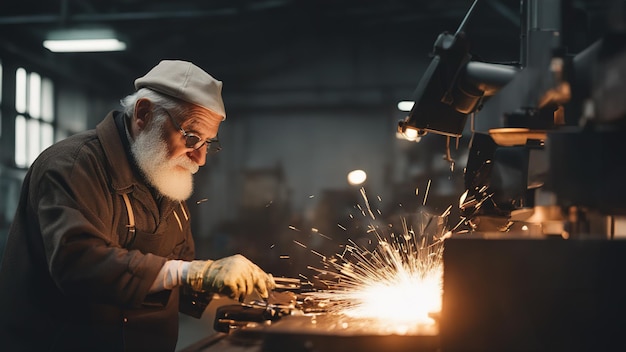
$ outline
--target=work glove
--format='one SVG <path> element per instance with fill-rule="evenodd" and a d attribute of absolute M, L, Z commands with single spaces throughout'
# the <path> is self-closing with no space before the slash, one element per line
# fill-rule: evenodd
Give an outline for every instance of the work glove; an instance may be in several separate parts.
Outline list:
<path fill-rule="evenodd" d="M 268 298 L 270 290 L 275 289 L 275 283 L 272 276 L 266 273 L 256 265 L 240 254 L 213 261 L 209 260 L 205 261 L 197 260 L 191 262 L 187 269 L 183 274 L 183 283 L 191 287 L 194 291 L 203 292 L 210 292 L 224 294 L 241 302 L 246 296 L 251 294 L 255 291 L 259 294 L 261 298 Z"/>

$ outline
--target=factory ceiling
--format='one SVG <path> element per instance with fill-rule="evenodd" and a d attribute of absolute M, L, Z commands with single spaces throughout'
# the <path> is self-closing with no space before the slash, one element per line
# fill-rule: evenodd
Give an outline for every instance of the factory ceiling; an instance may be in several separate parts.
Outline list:
<path fill-rule="evenodd" d="M 93 86 L 126 89 L 130 78 L 144 72 L 162 58 L 181 58 L 188 59 L 219 74 L 220 79 L 242 83 L 281 68 L 286 62 L 273 62 L 276 53 L 286 54 L 296 42 L 321 43 L 332 38 L 365 41 L 374 36 L 394 38 L 401 36 L 406 39 L 424 42 L 419 51 L 431 47 L 438 33 L 445 31 L 455 31 L 474 1 L 470 0 L 420 1 L 406 0 L 366 1 L 362 0 L 332 1 L 260 0 L 181 0 L 177 1 L 155 0 L 116 0 L 98 1 L 76 0 L 24 1 L 4 1 L 0 6 L 0 50 L 28 62 L 47 68 L 61 76 L 91 82 Z M 520 31 L 519 0 L 484 0 L 479 2 L 468 24 L 468 29 L 477 48 L 492 46 L 498 38 L 515 50 Z M 99 53 L 52 53 L 41 45 L 48 32 L 53 29 L 104 26 L 116 30 L 128 44 L 128 50 L 121 52 Z M 607 1 L 573 2 L 591 14 L 590 20 L 602 24 Z M 409 42 L 407 48 L 398 47 L 398 51 L 412 50 Z"/>

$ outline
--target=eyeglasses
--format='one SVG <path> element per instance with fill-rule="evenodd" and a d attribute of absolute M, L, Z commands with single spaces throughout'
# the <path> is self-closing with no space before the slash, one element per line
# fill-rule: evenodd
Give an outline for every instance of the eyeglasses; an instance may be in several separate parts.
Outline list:
<path fill-rule="evenodd" d="M 167 109 L 163 109 L 169 117 L 173 123 L 176 128 L 180 131 L 185 138 L 185 146 L 192 149 L 197 150 L 204 146 L 206 143 L 207 147 L 207 154 L 214 154 L 218 152 L 222 149 L 221 145 L 217 137 L 206 140 L 204 140 L 195 134 L 194 133 L 185 131 L 176 121 L 171 115 Z"/>

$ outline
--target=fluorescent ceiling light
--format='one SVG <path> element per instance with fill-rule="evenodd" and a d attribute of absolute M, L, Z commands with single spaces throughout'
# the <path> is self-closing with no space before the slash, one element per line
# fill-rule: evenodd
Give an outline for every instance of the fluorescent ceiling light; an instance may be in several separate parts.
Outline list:
<path fill-rule="evenodd" d="M 58 30 L 49 33 L 47 39 L 43 41 L 43 46 L 54 52 L 91 52 L 114 51 L 122 51 L 126 49 L 126 43 L 118 39 L 112 30 L 100 29 L 69 29 L 67 30 Z"/>
<path fill-rule="evenodd" d="M 53 52 L 91 52 L 114 51 L 122 51 L 126 49 L 126 43 L 122 42 L 117 39 L 84 39 L 80 40 L 45 40 L 42 45 Z"/>

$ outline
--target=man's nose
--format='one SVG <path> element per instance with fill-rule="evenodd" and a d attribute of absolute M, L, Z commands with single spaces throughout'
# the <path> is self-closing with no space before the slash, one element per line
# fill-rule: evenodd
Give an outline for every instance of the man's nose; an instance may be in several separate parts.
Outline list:
<path fill-rule="evenodd" d="M 203 145 L 203 146 L 197 149 L 190 151 L 187 153 L 190 158 L 191 159 L 197 164 L 201 167 L 205 165 L 206 161 L 207 149 L 206 145 Z"/>

